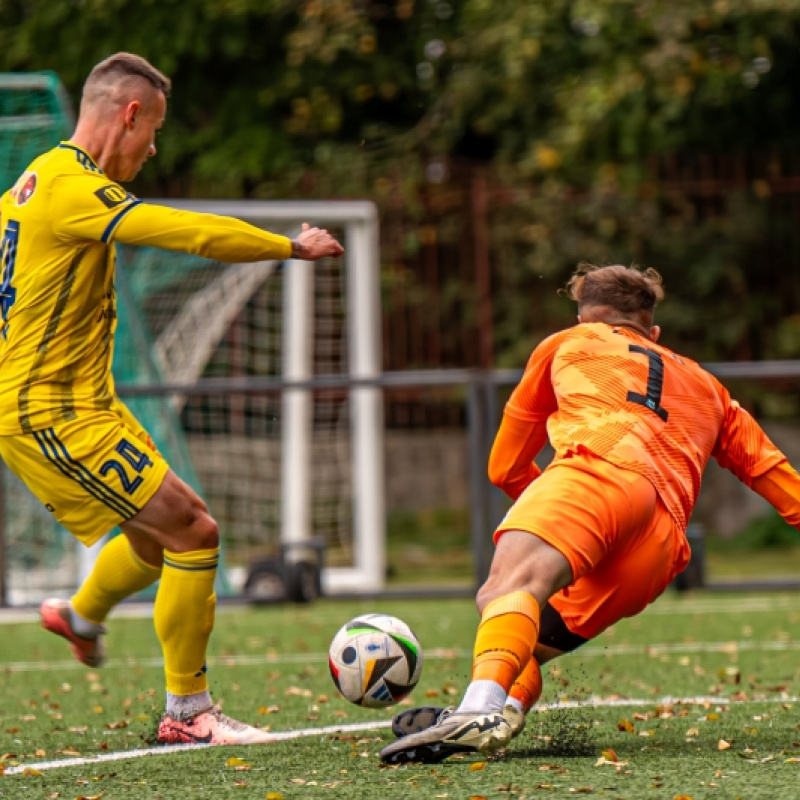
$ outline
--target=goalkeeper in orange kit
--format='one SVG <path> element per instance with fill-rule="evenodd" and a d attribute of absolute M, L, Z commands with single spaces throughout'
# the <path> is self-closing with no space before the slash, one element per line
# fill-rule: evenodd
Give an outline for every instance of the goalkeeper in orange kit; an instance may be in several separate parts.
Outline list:
<path fill-rule="evenodd" d="M 689 561 L 690 549 L 684 532 L 698 496 L 703 469 L 711 456 L 771 503 L 789 524 L 800 529 L 800 477 L 759 426 L 716 379 L 696 363 L 658 344 L 661 329 L 653 324 L 653 309 L 663 296 L 661 277 L 655 270 L 580 264 L 565 291 L 578 305 L 578 325 L 547 338 L 534 350 L 521 380 L 509 399 L 490 457 L 489 478 L 515 501 L 493 536 L 496 547 L 488 579 L 478 592 L 477 603 L 481 618 L 475 641 L 471 682 L 456 709 L 419 708 L 400 713 L 392 723 L 398 740 L 380 752 L 384 762 L 437 761 L 457 752 L 490 752 L 504 746 L 523 729 L 525 716 L 541 694 L 540 664 L 579 647 L 619 620 L 637 614 L 658 597 Z M 543 473 L 533 461 L 548 439 L 556 454 Z"/>

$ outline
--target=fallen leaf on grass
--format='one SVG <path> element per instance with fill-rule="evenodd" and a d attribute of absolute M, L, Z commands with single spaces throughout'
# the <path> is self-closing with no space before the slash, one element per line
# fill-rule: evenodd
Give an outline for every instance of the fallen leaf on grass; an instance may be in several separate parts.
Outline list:
<path fill-rule="evenodd" d="M 601 756 L 606 760 L 613 762 L 618 762 L 619 760 L 618 754 L 616 752 L 613 748 L 609 748 L 601 751 Z"/>
<path fill-rule="evenodd" d="M 629 763 L 628 761 L 610 760 L 600 757 L 594 764 L 595 767 L 602 766 L 612 766 L 619 769 L 625 766 Z"/>
<path fill-rule="evenodd" d="M 469 765 L 469 771 L 483 771 L 486 767 L 486 762 L 476 762 Z"/>
<path fill-rule="evenodd" d="M 723 751 L 731 748 L 732 743 L 724 739 L 720 739 L 717 746 L 719 751 Z"/>
<path fill-rule="evenodd" d="M 290 686 L 285 690 L 284 694 L 288 696 L 293 696 L 310 697 L 314 694 L 309 690 L 294 686 Z"/>
<path fill-rule="evenodd" d="M 30 767 L 26 767 L 23 771 L 22 775 L 29 776 L 43 776 L 43 771 Z"/>
<path fill-rule="evenodd" d="M 279 792 L 270 792 L 265 796 L 265 800 L 284 800 L 283 795 Z"/>
<path fill-rule="evenodd" d="M 104 793 L 103 791 L 98 794 L 89 796 L 87 795 L 81 795 L 76 798 L 76 800 L 99 800 L 103 797 Z"/>
<path fill-rule="evenodd" d="M 489 800 L 485 797 L 487 796 L 480 795 L 471 795 L 468 800 Z"/>
<path fill-rule="evenodd" d="M 633 733 L 634 729 L 634 725 L 630 720 L 626 719 L 622 719 L 617 723 L 617 727 L 619 731 L 624 732 Z"/>
<path fill-rule="evenodd" d="M 576 794 L 588 794 L 593 792 L 593 787 L 589 786 L 574 788 L 569 788 L 569 793 Z"/>

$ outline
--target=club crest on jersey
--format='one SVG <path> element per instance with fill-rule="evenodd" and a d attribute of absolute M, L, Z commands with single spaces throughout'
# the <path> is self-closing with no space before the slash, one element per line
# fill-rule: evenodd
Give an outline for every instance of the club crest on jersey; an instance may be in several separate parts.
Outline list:
<path fill-rule="evenodd" d="M 15 200 L 17 206 L 22 206 L 26 204 L 34 194 L 37 183 L 37 177 L 35 172 L 29 172 L 25 171 L 17 182 L 12 190 L 11 195 Z"/>
<path fill-rule="evenodd" d="M 93 192 L 107 208 L 111 209 L 124 203 L 133 198 L 133 195 L 126 191 L 116 184 L 109 184 Z"/>

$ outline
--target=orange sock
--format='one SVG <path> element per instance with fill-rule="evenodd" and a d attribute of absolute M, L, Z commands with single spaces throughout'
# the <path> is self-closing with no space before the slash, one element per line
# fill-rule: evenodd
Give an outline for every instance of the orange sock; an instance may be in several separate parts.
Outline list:
<path fill-rule="evenodd" d="M 528 712 L 541 697 L 543 686 L 541 671 L 539 663 L 533 655 L 526 666 L 519 675 L 509 691 L 509 698 L 515 699 L 521 706 L 524 713 Z"/>
<path fill-rule="evenodd" d="M 517 591 L 498 598 L 487 605 L 482 615 L 475 642 L 472 675 L 472 681 L 489 680 L 499 684 L 508 692 L 529 661 L 537 642 L 540 618 L 540 611 L 537 601 L 525 591 Z"/>

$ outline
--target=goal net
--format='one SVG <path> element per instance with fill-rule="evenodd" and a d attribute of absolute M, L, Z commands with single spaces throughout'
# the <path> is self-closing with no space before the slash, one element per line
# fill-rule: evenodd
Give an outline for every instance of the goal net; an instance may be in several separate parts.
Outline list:
<path fill-rule="evenodd" d="M 69 99 L 58 78 L 53 72 L 36 73 L 0 73 L 0 195 L 10 188 L 28 164 L 39 155 L 70 135 L 74 121 Z"/>
<path fill-rule="evenodd" d="M 291 561 L 310 541 L 324 550 L 323 588 L 328 592 L 379 590 L 384 584 L 383 394 L 376 381 L 381 371 L 380 310 L 376 211 L 369 202 L 155 201 L 181 208 L 235 216 L 276 232 L 295 234 L 303 220 L 329 228 L 344 242 L 346 256 L 314 263 L 295 261 L 229 265 L 185 254 L 150 248 L 119 247 L 117 284 L 119 315 L 114 371 L 119 394 L 149 431 L 175 471 L 199 491 L 219 524 L 223 550 L 223 591 L 239 593 L 252 564 L 281 552 Z M 62 584 L 77 583 L 82 568 L 64 536 L 12 477 L 7 475 L 6 532 L 13 601 L 37 594 L 31 575 L 43 575 L 52 589 L 58 569 Z M 27 532 L 32 524 L 51 545 L 32 548 Z"/>

